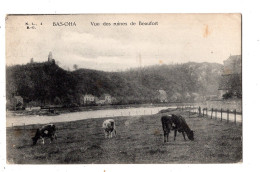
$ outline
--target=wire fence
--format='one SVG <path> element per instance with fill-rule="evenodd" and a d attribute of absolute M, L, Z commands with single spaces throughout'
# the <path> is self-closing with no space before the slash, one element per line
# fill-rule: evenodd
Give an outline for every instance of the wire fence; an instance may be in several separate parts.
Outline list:
<path fill-rule="evenodd" d="M 210 119 L 213 119 L 222 121 L 226 121 L 227 123 L 231 122 L 238 123 L 242 123 L 242 112 L 240 112 L 235 109 L 229 110 L 231 109 L 224 109 L 210 108 L 212 109 L 205 108 L 201 108 L 200 106 L 198 107 L 181 107 L 182 112 L 183 111 L 187 111 L 192 112 L 199 115 L 199 116 L 206 117 L 210 117 Z"/>

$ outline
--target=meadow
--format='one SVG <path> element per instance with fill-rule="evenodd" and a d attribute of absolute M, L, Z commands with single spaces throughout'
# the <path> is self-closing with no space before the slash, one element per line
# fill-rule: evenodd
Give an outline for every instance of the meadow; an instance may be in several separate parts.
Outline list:
<path fill-rule="evenodd" d="M 56 123 L 58 139 L 50 144 L 48 139 L 43 146 L 40 141 L 33 147 L 31 137 L 34 136 L 37 126 L 27 126 L 7 128 L 7 163 L 12 164 L 106 164 L 150 164 L 195 163 L 235 163 L 242 162 L 242 124 L 226 123 L 228 122 L 198 116 L 198 114 L 176 110 L 171 112 L 142 116 L 135 116 L 115 117 L 117 132 L 117 137 L 110 139 L 105 139 L 103 131 L 101 127 L 103 122 L 106 118 L 89 119 L 71 122 L 60 123 Z M 168 144 L 163 142 L 163 132 L 160 117 L 168 113 L 181 114 L 186 120 L 191 129 L 195 131 L 195 141 L 185 141 L 179 132 L 175 141 L 173 141 L 173 132 L 170 133 Z"/>

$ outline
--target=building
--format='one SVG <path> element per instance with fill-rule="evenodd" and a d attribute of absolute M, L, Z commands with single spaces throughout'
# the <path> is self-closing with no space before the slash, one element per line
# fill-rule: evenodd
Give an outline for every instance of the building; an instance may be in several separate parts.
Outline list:
<path fill-rule="evenodd" d="M 112 103 L 112 99 L 111 95 L 107 94 L 104 94 L 103 96 L 106 103 L 107 104 L 111 104 Z"/>
<path fill-rule="evenodd" d="M 106 104 L 106 101 L 104 100 L 97 100 L 95 103 L 98 105 L 102 105 Z"/>
<path fill-rule="evenodd" d="M 231 56 L 226 60 L 224 62 L 223 75 L 241 74 L 242 72 L 242 62 L 241 55 L 234 55 L 232 56 Z"/>
<path fill-rule="evenodd" d="M 112 100 L 113 100 L 112 96 L 106 93 L 102 95 L 99 99 L 99 100 L 96 101 L 96 104 L 102 104 L 100 105 L 105 104 L 112 104 Z"/>
<path fill-rule="evenodd" d="M 24 102 L 22 97 L 20 96 L 16 96 L 12 97 L 9 101 L 7 101 L 6 107 L 7 105 L 7 109 L 12 110 L 16 110 L 23 109 L 24 105 Z"/>
<path fill-rule="evenodd" d="M 53 59 L 52 52 L 49 52 L 48 58 L 48 62 L 52 62 Z"/>
<path fill-rule="evenodd" d="M 180 102 L 182 99 L 182 95 L 180 93 L 176 92 L 170 97 L 170 101 L 175 102 Z"/>
<path fill-rule="evenodd" d="M 49 52 L 48 58 L 48 62 L 55 64 L 55 60 L 53 58 L 52 52 Z"/>
<path fill-rule="evenodd" d="M 219 86 L 219 98 L 223 98 L 223 95 L 225 95 L 229 94 L 229 96 L 237 97 L 241 97 L 242 95 L 242 60 L 241 55 L 235 55 L 231 56 L 226 60 L 224 62 L 223 72 L 221 78 Z"/>
<path fill-rule="evenodd" d="M 95 96 L 94 96 L 91 94 L 87 94 L 83 96 L 83 103 L 84 105 L 89 104 L 95 103 Z"/>
<path fill-rule="evenodd" d="M 163 90 L 158 90 L 159 94 L 158 98 L 160 102 L 168 102 L 167 97 L 167 93 Z"/>

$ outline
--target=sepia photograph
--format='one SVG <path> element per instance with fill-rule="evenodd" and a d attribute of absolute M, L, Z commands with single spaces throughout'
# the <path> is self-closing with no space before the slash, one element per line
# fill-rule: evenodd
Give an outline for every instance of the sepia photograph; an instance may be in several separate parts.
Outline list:
<path fill-rule="evenodd" d="M 193 13 L 155 14 L 94 14 L 30 15 L 8 14 L 5 21 L 6 113 L 6 164 L 224 164 L 243 164 L 242 133 L 243 124 L 242 91 L 242 15 L 238 13 Z"/>

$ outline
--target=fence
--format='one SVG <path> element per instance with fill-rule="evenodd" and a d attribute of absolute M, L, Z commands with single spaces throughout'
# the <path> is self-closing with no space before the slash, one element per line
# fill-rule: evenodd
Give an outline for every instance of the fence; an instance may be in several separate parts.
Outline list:
<path fill-rule="evenodd" d="M 176 106 L 171 108 L 175 109 L 189 112 L 189 117 L 193 114 L 197 114 L 200 116 L 206 117 L 210 117 L 210 119 L 220 119 L 220 121 L 226 120 L 227 123 L 231 122 L 238 123 L 242 123 L 242 113 L 235 110 L 231 110 L 217 109 L 212 108 L 210 109 L 206 108 L 202 108 L 197 106 L 188 105 L 190 106 Z M 133 116 L 137 116 L 150 115 L 158 113 L 158 112 L 166 107 L 162 108 L 158 107 L 157 108 L 149 109 L 138 109 L 130 110 L 124 109 L 124 111 L 119 110 L 117 113 L 107 113 L 103 115 L 99 116 L 94 116 L 96 115 L 86 117 L 85 119 L 94 118 L 107 118 L 112 117 L 110 118 L 116 117 L 123 116 L 121 117 Z M 38 117 L 30 121 L 39 121 L 39 120 L 43 123 L 28 123 L 27 121 L 23 121 L 19 120 L 19 124 L 10 122 L 9 127 L 16 129 L 35 129 L 39 127 L 44 124 L 53 123 L 60 123 L 62 128 L 71 127 L 74 121 L 64 121 L 54 120 L 54 116 L 51 121 L 45 121 L 43 116 L 43 119 L 36 119 L 40 117 Z M 62 122 L 66 122 L 68 125 L 61 124 Z M 83 119 L 83 118 L 79 119 L 74 120 L 76 121 L 79 120 L 83 120 Z M 72 116 L 76 118 L 76 114 L 72 114 L 74 115 Z M 167 107 L 170 108 L 172 107 Z M 67 118 L 62 118 L 65 119 Z"/>
<path fill-rule="evenodd" d="M 199 115 L 200 116 L 206 117 L 210 117 L 210 119 L 216 119 L 214 120 L 220 119 L 220 121 L 226 120 L 227 123 L 231 122 L 238 123 L 242 123 L 242 112 L 237 112 L 237 110 L 236 109 L 232 110 L 227 109 L 225 110 L 221 108 L 222 109 L 218 109 L 212 108 L 210 109 L 206 108 L 196 107 L 192 106 L 194 107 L 181 107 L 182 112 L 183 111 L 187 111 L 192 112 Z"/>

